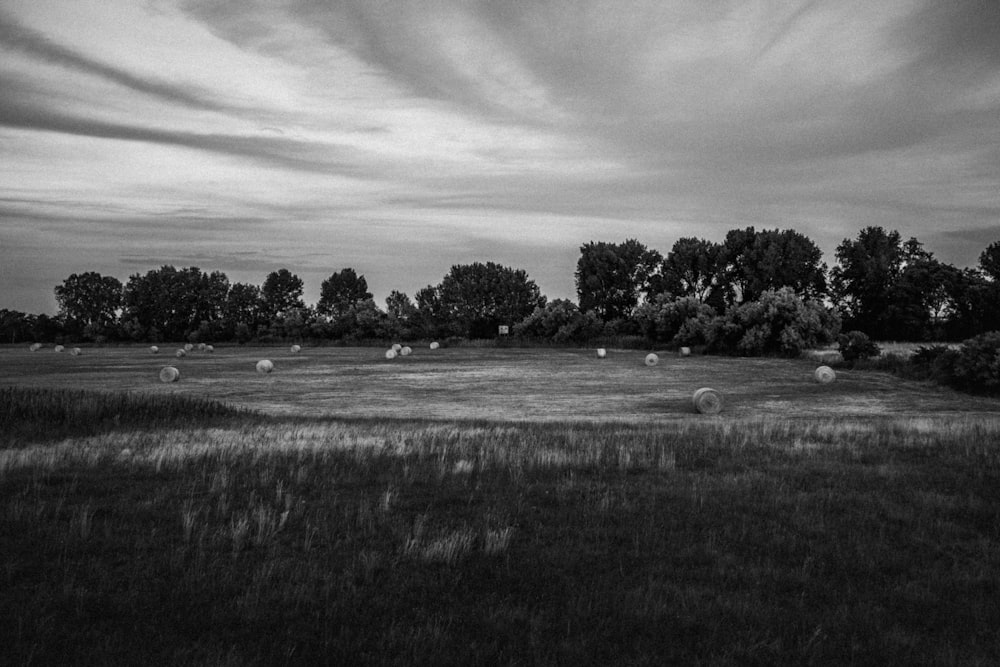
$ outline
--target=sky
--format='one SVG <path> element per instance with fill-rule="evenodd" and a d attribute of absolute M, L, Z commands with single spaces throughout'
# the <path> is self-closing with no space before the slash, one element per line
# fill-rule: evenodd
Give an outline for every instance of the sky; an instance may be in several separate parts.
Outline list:
<path fill-rule="evenodd" d="M 794 229 L 815 241 L 832 267 L 837 245 L 872 224 L 918 239 L 943 262 L 974 267 L 984 247 L 1000 239 L 1000 1 L 996 0 L 634 0 L 426 0 L 419 2 L 368 0 L 0 0 L 0 308 L 55 314 L 53 288 L 73 273 L 95 271 L 121 279 L 167 265 L 224 271 L 232 281 L 261 285 L 269 272 L 285 267 L 304 280 L 306 303 L 316 303 L 322 280 L 348 266 L 363 275 L 380 306 L 392 289 L 409 293 L 440 282 L 452 265 L 490 261 L 525 270 L 548 298 L 576 298 L 573 272 L 583 243 L 634 238 L 666 255 L 678 238 L 694 236 L 720 242 L 731 228 Z"/>

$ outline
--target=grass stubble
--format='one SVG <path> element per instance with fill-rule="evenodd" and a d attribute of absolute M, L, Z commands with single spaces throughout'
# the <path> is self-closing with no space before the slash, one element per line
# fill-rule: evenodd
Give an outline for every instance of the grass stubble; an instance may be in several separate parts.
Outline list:
<path fill-rule="evenodd" d="M 0 627 L 5 627 L 4 660 L 12 664 L 782 664 L 838 663 L 995 664 L 1000 656 L 1000 492 L 1000 419 L 974 416 L 833 419 L 719 418 L 655 424 L 573 422 L 532 424 L 417 420 L 266 418 L 202 401 L 196 416 L 177 424 L 135 395 L 123 421 L 120 395 L 10 389 L 3 418 L 14 434 L 0 451 Z M 72 428 L 44 429 L 29 439 L 18 423 L 70 413 Z"/>

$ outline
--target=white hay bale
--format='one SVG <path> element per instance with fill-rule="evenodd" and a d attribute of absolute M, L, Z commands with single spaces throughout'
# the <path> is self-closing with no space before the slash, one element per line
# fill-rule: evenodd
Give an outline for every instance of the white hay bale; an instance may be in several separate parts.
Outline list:
<path fill-rule="evenodd" d="M 159 378 L 162 383 L 170 383 L 178 381 L 180 374 L 179 370 L 177 368 L 170 366 L 164 366 L 159 373 Z"/>
<path fill-rule="evenodd" d="M 607 352 L 605 348 L 598 348 L 597 351 L 597 357 L 601 359 L 602 359 L 606 358 L 607 354 Z"/>
<path fill-rule="evenodd" d="M 391 346 L 392 350 L 398 354 L 401 350 L 403 345 L 396 343 Z"/>
<path fill-rule="evenodd" d="M 194 345 L 190 343 L 188 343 L 184 345 L 184 350 L 188 352 L 192 351 L 194 349 Z"/>
<path fill-rule="evenodd" d="M 684 357 L 688 356 L 692 353 L 691 352 L 690 348 L 685 346 L 680 348 L 679 351 L 680 356 Z"/>
<path fill-rule="evenodd" d="M 63 345 L 57 345 L 55 346 L 54 347 L 54 351 L 58 353 L 59 353 L 63 352 L 65 348 L 64 347 Z"/>
<path fill-rule="evenodd" d="M 38 350 L 42 348 L 42 344 L 38 343 L 33 343 L 29 348 L 29 350 L 33 352 Z"/>
<path fill-rule="evenodd" d="M 385 352 L 385 358 L 389 360 L 395 359 L 397 355 L 397 351 L 393 349 L 390 349 Z"/>
<path fill-rule="evenodd" d="M 272 372 L 274 367 L 273 363 L 269 360 L 264 359 L 257 362 L 256 366 L 256 370 L 258 373 L 267 374 Z"/>
<path fill-rule="evenodd" d="M 301 346 L 297 344 L 295 344 L 291 346 L 290 351 L 293 353 L 299 353 L 301 350 Z"/>
<path fill-rule="evenodd" d="M 81 348 L 77 347 L 73 347 L 75 348 L 72 348 L 71 353 L 73 356 L 79 356 L 81 353 Z"/>
<path fill-rule="evenodd" d="M 712 415 L 717 414 L 721 411 L 723 403 L 722 396 L 716 390 L 706 387 L 698 389 L 694 392 L 692 400 L 694 407 L 699 413 Z"/>
<path fill-rule="evenodd" d="M 182 358 L 186 356 L 187 352 L 184 348 L 180 348 L 176 350 L 175 356 L 178 358 Z"/>
<path fill-rule="evenodd" d="M 214 346 L 209 344 L 210 345 L 206 345 L 205 351 L 208 353 L 213 353 L 214 351 Z"/>
<path fill-rule="evenodd" d="M 645 364 L 650 367 L 657 365 L 658 361 L 658 356 L 654 353 L 649 353 L 645 358 Z"/>
<path fill-rule="evenodd" d="M 199 343 L 198 346 L 197 345 L 199 351 L 205 351 L 205 350 L 207 346 L 205 343 Z"/>
<path fill-rule="evenodd" d="M 433 350 L 439 349 L 440 345 L 437 341 L 435 341 L 430 343 L 429 347 L 432 351 Z"/>
<path fill-rule="evenodd" d="M 409 356 L 412 352 L 412 348 L 408 346 L 403 346 L 399 352 L 400 356 Z"/>
<path fill-rule="evenodd" d="M 151 354 L 158 354 L 159 350 L 158 346 L 154 345 L 153 345 L 149 347 Z"/>
<path fill-rule="evenodd" d="M 821 384 L 828 384 L 833 382 L 836 378 L 836 374 L 834 370 L 828 366 L 823 365 L 816 368 L 814 372 L 814 377 L 817 382 Z"/>

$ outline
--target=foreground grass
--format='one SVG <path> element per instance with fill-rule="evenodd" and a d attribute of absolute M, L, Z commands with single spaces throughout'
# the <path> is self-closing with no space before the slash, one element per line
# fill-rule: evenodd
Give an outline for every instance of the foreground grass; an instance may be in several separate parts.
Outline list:
<path fill-rule="evenodd" d="M 939 419 L 807 420 L 711 420 L 665 425 L 282 421 L 200 427 L 117 430 L 0 450 L 0 627 L 5 628 L 4 658 L 13 664 L 729 664 L 889 663 L 898 664 L 995 664 L 1000 658 L 1000 548 L 1000 421 L 954 416 Z"/>

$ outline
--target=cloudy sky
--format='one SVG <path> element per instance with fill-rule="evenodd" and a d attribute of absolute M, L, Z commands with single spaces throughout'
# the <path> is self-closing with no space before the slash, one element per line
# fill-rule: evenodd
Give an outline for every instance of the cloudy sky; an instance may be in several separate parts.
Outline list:
<path fill-rule="evenodd" d="M 836 244 L 872 224 L 920 238 L 941 260 L 971 267 L 987 244 L 1000 238 L 1000 3 L 996 0 L 711 0 L 413 1 L 0 0 L 0 308 L 55 313 L 52 289 L 70 274 L 93 270 L 122 279 L 167 264 L 225 271 L 231 280 L 261 284 L 268 272 L 284 266 L 304 279 L 307 303 L 317 301 L 321 280 L 347 266 L 365 275 L 380 305 L 393 288 L 409 293 L 439 282 L 453 264 L 490 260 L 526 270 L 549 298 L 575 298 L 573 271 L 583 242 L 636 239 L 664 253 L 683 235 L 717 240 L 736 227 L 793 228 L 815 240 L 831 265 Z"/>

